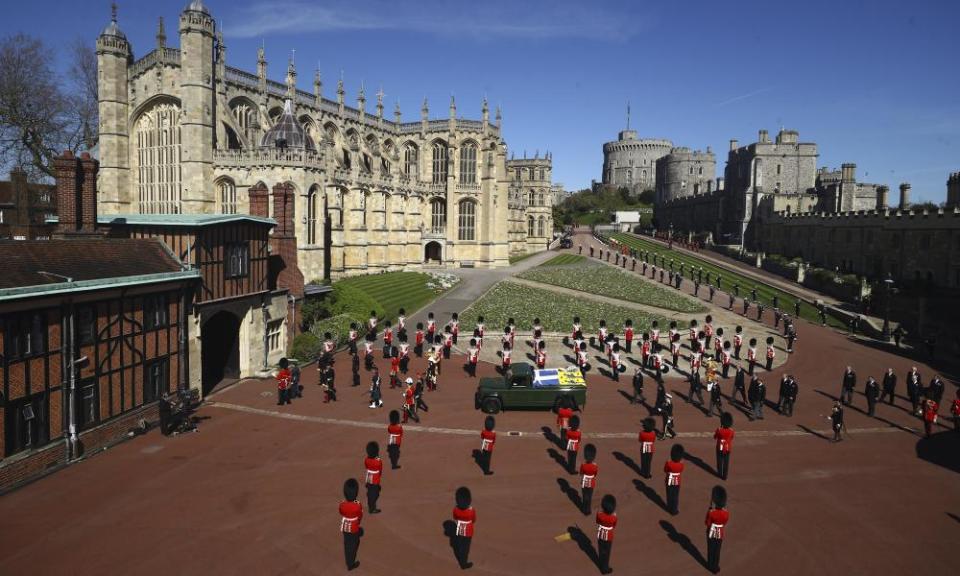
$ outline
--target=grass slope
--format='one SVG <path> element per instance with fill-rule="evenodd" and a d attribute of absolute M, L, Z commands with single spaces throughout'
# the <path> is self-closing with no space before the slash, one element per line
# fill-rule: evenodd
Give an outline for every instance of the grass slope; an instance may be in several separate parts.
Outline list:
<path fill-rule="evenodd" d="M 569 254 L 562 254 L 552 258 L 539 266 L 556 266 L 574 264 L 580 263 L 585 260 L 585 257 L 579 255 Z"/>
<path fill-rule="evenodd" d="M 352 289 L 362 291 L 375 300 L 382 306 L 386 313 L 386 319 L 395 320 L 401 307 L 405 308 L 408 315 L 435 299 L 441 292 L 426 286 L 433 279 L 428 274 L 416 272 L 391 272 L 382 274 L 353 277 L 337 281 Z"/>

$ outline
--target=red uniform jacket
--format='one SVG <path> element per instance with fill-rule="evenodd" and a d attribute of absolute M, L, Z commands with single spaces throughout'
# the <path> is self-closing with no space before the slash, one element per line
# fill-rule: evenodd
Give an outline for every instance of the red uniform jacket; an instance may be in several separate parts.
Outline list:
<path fill-rule="evenodd" d="M 391 374 L 395 374 L 399 372 L 400 366 L 400 360 L 399 356 L 395 356 L 391 358 Z"/>
<path fill-rule="evenodd" d="M 739 333 L 734 336 L 734 346 L 739 348 L 742 344 L 742 337 Z"/>
<path fill-rule="evenodd" d="M 479 348 L 470 348 L 468 352 L 469 360 L 470 364 L 477 364 L 478 360 Z"/>
<path fill-rule="evenodd" d="M 683 462 L 675 462 L 672 460 L 666 460 L 664 467 L 664 471 L 666 475 L 666 485 L 670 486 L 674 485 L 679 487 L 681 483 L 681 475 L 684 468 Z"/>
<path fill-rule="evenodd" d="M 476 515 L 475 510 L 471 507 L 464 509 L 456 507 L 453 510 L 453 517 L 456 524 L 455 535 L 471 538 L 474 534 L 474 524 L 476 520 Z"/>
<path fill-rule="evenodd" d="M 937 415 L 939 407 L 936 402 L 929 402 L 923 409 L 923 417 L 926 422 L 936 423 L 937 419 Z"/>
<path fill-rule="evenodd" d="M 634 332 L 633 328 L 625 328 L 624 335 L 625 333 L 625 340 L 628 342 L 632 342 L 634 336 Z"/>
<path fill-rule="evenodd" d="M 393 333 L 392 329 L 389 329 L 384 331 L 384 341 L 386 345 L 391 345 L 393 340 Z"/>
<path fill-rule="evenodd" d="M 597 464 L 584 462 L 580 467 L 580 472 L 582 476 L 581 481 L 581 487 L 586 488 L 596 488 L 596 476 L 598 473 L 599 468 Z"/>
<path fill-rule="evenodd" d="M 644 356 L 649 355 L 651 349 L 651 345 L 649 340 L 645 340 L 642 345 L 641 347 L 641 351 Z"/>
<path fill-rule="evenodd" d="M 415 343 L 417 346 L 421 346 L 423 344 L 424 340 L 424 334 L 422 330 L 417 330 L 415 334 Z"/>
<path fill-rule="evenodd" d="M 718 539 L 722 540 L 724 536 L 725 526 L 729 520 L 729 512 L 725 509 L 721 508 L 717 509 L 711 508 L 707 513 L 705 520 L 705 525 L 708 530 L 708 538 Z"/>
<path fill-rule="evenodd" d="M 766 350 L 766 356 L 768 359 L 772 359 L 775 357 L 776 351 L 775 353 L 775 348 L 772 346 L 768 346 Z"/>
<path fill-rule="evenodd" d="M 415 403 L 414 395 L 415 395 L 413 386 L 408 386 L 404 393 L 404 402 L 407 407 L 412 407 Z"/>
<path fill-rule="evenodd" d="M 581 432 L 578 428 L 578 430 L 567 430 L 566 435 L 567 440 L 566 449 L 568 451 L 578 451 L 581 439 Z"/>
<path fill-rule="evenodd" d="M 375 458 L 368 457 L 364 459 L 365 471 L 366 469 L 365 478 L 365 483 L 367 484 L 380 485 L 383 464 L 379 457 Z"/>
<path fill-rule="evenodd" d="M 716 449 L 724 453 L 729 453 L 732 448 L 732 444 L 735 433 L 733 429 L 720 427 L 715 430 L 714 437 L 716 441 Z"/>
<path fill-rule="evenodd" d="M 960 416 L 960 399 L 954 399 L 953 404 L 952 402 L 951 413 L 955 416 Z"/>
<path fill-rule="evenodd" d="M 392 424 L 387 427 L 388 435 L 388 445 L 395 445 L 400 447 L 402 443 L 403 433 L 403 429 L 400 424 L 394 425 Z"/>
<path fill-rule="evenodd" d="M 557 416 L 557 424 L 560 429 L 566 429 L 570 418 L 573 414 L 573 410 L 567 407 L 563 407 L 558 409 Z"/>
<path fill-rule="evenodd" d="M 400 344 L 400 358 L 408 358 L 409 356 L 409 346 L 410 345 L 405 342 Z"/>
<path fill-rule="evenodd" d="M 289 387 L 291 376 L 289 369 L 282 369 L 278 371 L 276 378 L 278 390 L 285 391 Z"/>
<path fill-rule="evenodd" d="M 481 438 L 481 451 L 491 452 L 493 451 L 496 439 L 496 435 L 495 431 L 490 431 L 483 429 L 480 434 Z"/>
<path fill-rule="evenodd" d="M 539 368 L 544 368 L 546 361 L 546 353 L 542 351 L 538 350 L 536 354 L 536 363 Z"/>
<path fill-rule="evenodd" d="M 617 518 L 616 514 L 607 514 L 601 510 L 596 514 L 596 521 L 598 528 L 597 538 L 600 540 L 612 542 L 614 539 L 614 532 L 617 522 Z"/>
<path fill-rule="evenodd" d="M 449 348 L 451 348 L 453 343 L 453 337 L 452 333 L 446 333 L 444 336 L 444 347 Z"/>
<path fill-rule="evenodd" d="M 639 441 L 641 444 L 641 453 L 648 453 L 653 454 L 655 451 L 656 431 L 647 432 L 642 430 L 639 434 Z"/>
<path fill-rule="evenodd" d="M 713 329 L 712 324 L 705 324 L 704 327 L 704 334 L 709 337 L 713 335 Z"/>
<path fill-rule="evenodd" d="M 344 501 L 339 504 L 339 514 L 342 516 L 340 528 L 341 532 L 355 534 L 360 532 L 360 523 L 363 516 L 361 503 L 355 501 Z"/>

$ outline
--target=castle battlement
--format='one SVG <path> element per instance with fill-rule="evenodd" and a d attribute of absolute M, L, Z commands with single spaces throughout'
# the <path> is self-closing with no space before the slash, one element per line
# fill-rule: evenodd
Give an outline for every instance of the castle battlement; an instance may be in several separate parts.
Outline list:
<path fill-rule="evenodd" d="M 774 212 L 773 217 L 787 221 L 816 222 L 829 221 L 838 222 L 858 220 L 860 221 L 877 220 L 928 218 L 937 217 L 960 218 L 960 207 L 952 207 L 950 208 L 938 208 L 937 210 L 919 209 L 914 210 L 910 209 L 904 210 L 895 209 L 879 210 L 869 210 L 849 211 L 836 213 L 822 212 L 791 213 L 783 211 Z"/>

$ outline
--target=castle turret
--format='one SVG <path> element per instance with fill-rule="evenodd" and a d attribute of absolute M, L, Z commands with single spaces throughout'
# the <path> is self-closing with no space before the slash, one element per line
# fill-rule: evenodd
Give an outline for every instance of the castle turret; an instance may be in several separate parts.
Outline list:
<path fill-rule="evenodd" d="M 97 39 L 96 48 L 98 71 L 98 93 L 100 168 L 99 175 L 100 202 L 104 213 L 131 212 L 131 191 L 129 161 L 129 112 L 127 67 L 132 57 L 129 43 L 118 25 L 116 5 L 114 5 L 110 22 Z"/>
<path fill-rule="evenodd" d="M 960 207 L 960 172 L 955 172 L 950 174 L 947 183 L 947 207 L 952 208 L 956 208 Z"/>
<path fill-rule="evenodd" d="M 739 146 L 738 140 L 736 139 L 730 139 L 729 144 L 729 149 L 731 152 L 737 150 Z"/>
<path fill-rule="evenodd" d="M 856 177 L 855 179 L 856 163 L 844 163 L 841 167 L 841 183 L 851 184 L 855 183 Z"/>
<path fill-rule="evenodd" d="M 396 101 L 395 106 L 394 113 L 394 117 L 395 123 L 399 125 L 401 122 L 402 115 L 401 113 L 401 109 L 399 103 L 399 101 Z"/>
<path fill-rule="evenodd" d="M 179 24 L 181 55 L 180 90 L 182 105 L 181 134 L 181 180 L 182 184 L 181 209 L 184 213 L 211 213 L 215 208 L 213 188 L 213 157 L 215 102 L 213 86 L 214 64 L 214 20 L 201 0 L 194 0 L 181 12 Z"/>
<path fill-rule="evenodd" d="M 876 209 L 878 212 L 887 210 L 888 206 L 889 198 L 889 187 L 885 185 L 881 185 L 877 187 L 876 204 Z"/>
<path fill-rule="evenodd" d="M 286 99 L 295 100 L 296 96 L 296 80 L 297 76 L 294 59 L 293 59 L 292 55 L 289 61 L 285 80 L 286 88 Z"/>
<path fill-rule="evenodd" d="M 322 103 L 322 84 L 321 73 L 319 67 L 315 71 L 313 84 L 314 92 L 315 106 L 319 108 Z"/>
<path fill-rule="evenodd" d="M 902 210 L 906 210 L 909 206 L 910 202 L 909 193 L 910 195 L 911 185 L 905 182 L 900 184 L 899 188 L 900 192 L 899 209 Z"/>
<path fill-rule="evenodd" d="M 376 106 L 377 110 L 377 114 L 378 120 L 382 121 L 383 117 L 384 109 L 384 102 L 383 104 L 384 93 L 381 86 L 377 93 L 377 104 Z"/>

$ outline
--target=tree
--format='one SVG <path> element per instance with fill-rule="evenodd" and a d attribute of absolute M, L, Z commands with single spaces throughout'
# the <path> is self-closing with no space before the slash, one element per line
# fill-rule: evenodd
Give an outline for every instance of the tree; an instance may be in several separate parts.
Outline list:
<path fill-rule="evenodd" d="M 0 43 L 0 165 L 17 165 L 22 167 L 31 179 L 38 180 L 53 177 L 52 162 L 54 157 L 64 150 L 76 152 L 94 147 L 97 142 L 97 72 L 96 57 L 92 47 L 78 40 L 71 47 L 71 65 L 68 71 L 68 81 L 62 84 L 54 73 L 52 53 L 41 40 L 21 33 L 4 38 Z"/>
<path fill-rule="evenodd" d="M 655 191 L 652 189 L 646 189 L 640 193 L 637 199 L 641 204 L 653 204 L 655 199 Z"/>

